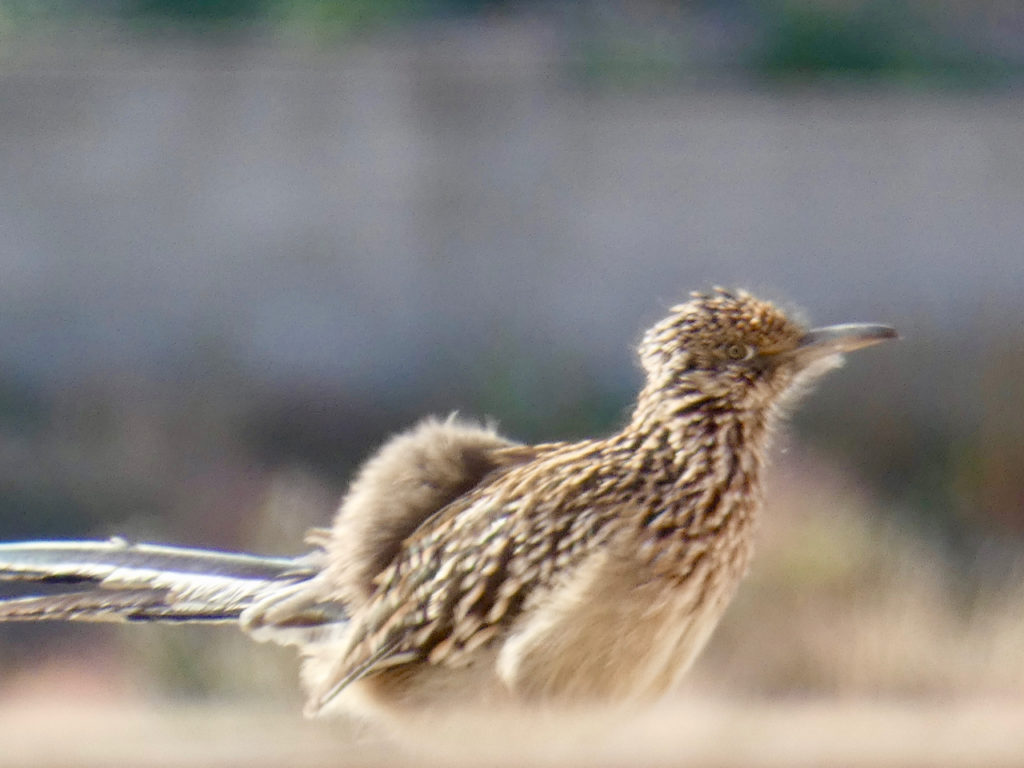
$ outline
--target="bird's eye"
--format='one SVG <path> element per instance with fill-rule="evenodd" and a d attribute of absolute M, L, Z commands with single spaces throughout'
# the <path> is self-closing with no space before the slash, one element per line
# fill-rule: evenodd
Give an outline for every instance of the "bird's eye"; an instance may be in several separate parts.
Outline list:
<path fill-rule="evenodd" d="M 752 346 L 740 344 L 731 344 L 726 349 L 726 354 L 730 359 L 739 361 L 751 358 L 754 353 L 754 349 Z"/>

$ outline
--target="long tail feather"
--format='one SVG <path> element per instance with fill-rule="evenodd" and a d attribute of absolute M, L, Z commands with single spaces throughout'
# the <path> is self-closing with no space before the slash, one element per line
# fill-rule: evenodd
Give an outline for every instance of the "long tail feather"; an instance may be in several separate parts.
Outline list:
<path fill-rule="evenodd" d="M 227 577 L 263 580 L 276 578 L 303 570 L 302 560 L 279 558 L 169 546 L 130 543 L 115 537 L 107 541 L 49 541 L 0 543 L 0 579 L 40 581 L 97 581 L 116 576 L 129 580 L 149 578 L 148 574 L 163 573 L 222 575 Z"/>
<path fill-rule="evenodd" d="M 310 558 L 291 559 L 143 544 L 131 544 L 119 538 L 104 542 L 84 541 L 31 542 L 0 544 L 0 581 L 85 585 L 85 590 L 38 596 L 0 598 L 0 621 L 50 620 L 235 621 L 244 609 L 274 593 L 311 579 L 320 570 Z"/>
<path fill-rule="evenodd" d="M 167 606 L 165 590 L 127 590 L 117 591 L 95 590 L 93 591 L 0 600 L 0 621 L 84 620 L 89 621 L 128 620 L 217 620 L 228 621 L 237 618 L 229 612 L 218 612 L 198 607 L 193 613 L 187 613 L 182 605 Z"/>

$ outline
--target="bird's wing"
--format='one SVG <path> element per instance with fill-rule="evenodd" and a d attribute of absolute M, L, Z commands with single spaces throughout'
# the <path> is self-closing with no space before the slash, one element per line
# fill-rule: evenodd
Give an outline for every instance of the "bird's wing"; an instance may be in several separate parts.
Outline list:
<path fill-rule="evenodd" d="M 550 583 L 557 573 L 570 573 L 583 554 L 602 541 L 612 514 L 576 514 L 579 490 L 590 479 L 578 473 L 551 487 L 537 488 L 532 478 L 547 471 L 535 464 L 559 460 L 557 450 L 531 465 L 516 466 L 498 477 L 495 484 L 480 486 L 440 511 L 410 537 L 393 563 L 378 577 L 376 594 L 351 617 L 348 648 L 312 693 L 311 709 L 323 707 L 347 685 L 383 669 L 412 662 L 459 666 L 518 616 L 522 606 L 534 591 Z"/>
<path fill-rule="evenodd" d="M 119 538 L 105 541 L 20 542 L 0 544 L 0 581 L 36 583 L 47 594 L 0 597 L 0 621 L 65 619 L 70 620 L 107 620 L 224 621 L 235 620 L 243 609 L 270 590 L 311 579 L 319 570 L 309 559 L 278 558 L 185 548 L 129 543 Z"/>
<path fill-rule="evenodd" d="M 497 434 L 492 428 L 453 418 L 443 420 L 429 418 L 390 439 L 363 465 L 346 494 L 329 534 L 320 540 L 328 556 L 328 580 L 335 594 L 352 605 L 362 605 L 375 591 L 375 580 L 398 556 L 406 541 L 447 507 L 478 486 L 492 481 L 495 475 L 537 457 L 537 448 L 515 444 Z"/>

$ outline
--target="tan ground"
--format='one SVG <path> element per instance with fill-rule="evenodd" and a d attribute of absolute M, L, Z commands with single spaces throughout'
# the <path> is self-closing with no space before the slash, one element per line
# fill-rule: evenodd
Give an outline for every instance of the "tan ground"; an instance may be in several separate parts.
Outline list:
<path fill-rule="evenodd" d="M 119 766 L 365 766 L 420 765 L 783 766 L 1024 766 L 1024 702 L 977 701 L 936 704 L 852 702 L 702 702 L 693 700 L 666 705 L 625 722 L 590 727 L 549 719 L 546 723 L 518 724 L 526 731 L 539 728 L 548 746 L 517 738 L 512 745 L 498 746 L 485 728 L 462 724 L 468 736 L 461 747 L 429 752 L 414 746 L 415 754 L 405 753 L 340 721 L 309 722 L 294 713 L 212 706 L 137 708 L 91 705 L 87 700 L 56 706 L 5 707 L 0 710 L 0 766 L 66 766 L 78 768 Z"/>

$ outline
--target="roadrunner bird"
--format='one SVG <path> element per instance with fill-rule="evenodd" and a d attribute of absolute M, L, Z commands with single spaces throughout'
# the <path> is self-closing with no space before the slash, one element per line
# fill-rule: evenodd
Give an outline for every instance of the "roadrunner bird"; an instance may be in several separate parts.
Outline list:
<path fill-rule="evenodd" d="M 131 544 L 119 539 L 103 542 L 43 542 L 0 545 L 0 579 L 65 584 L 65 593 L 0 600 L 0 620 L 236 621 L 255 638 L 299 647 L 310 714 L 338 708 L 394 716 L 460 704 L 549 701 L 570 703 L 633 700 L 657 696 L 675 683 L 707 640 L 748 566 L 753 526 L 761 501 L 761 474 L 773 427 L 795 395 L 849 352 L 897 336 L 889 326 L 857 324 L 807 330 L 770 303 L 721 289 L 680 304 L 643 336 L 638 353 L 647 379 L 623 430 L 602 439 L 526 446 L 467 421 L 430 419 L 387 442 L 356 476 L 330 529 L 312 532 L 310 555 L 289 559 Z"/>

